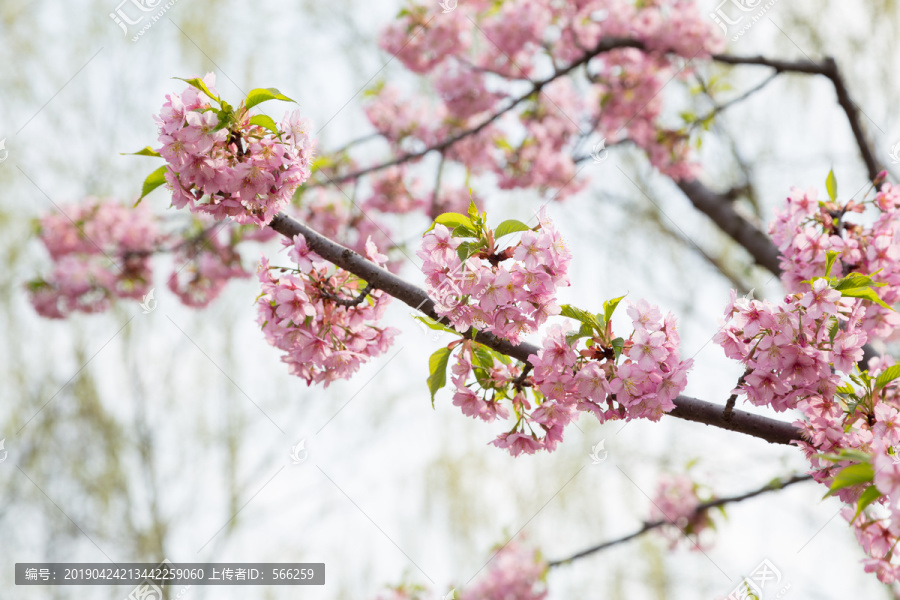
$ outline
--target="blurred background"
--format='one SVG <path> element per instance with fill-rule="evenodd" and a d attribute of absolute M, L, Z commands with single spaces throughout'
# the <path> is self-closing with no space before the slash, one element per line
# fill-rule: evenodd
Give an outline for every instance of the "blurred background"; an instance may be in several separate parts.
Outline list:
<path fill-rule="evenodd" d="M 0 165 L 0 434 L 9 456 L 0 464 L 0 598 L 124 599 L 129 587 L 15 587 L 15 562 L 225 562 L 325 562 L 325 587 L 192 587 L 181 598 L 374 598 L 387 584 L 425 584 L 436 598 L 467 583 L 488 561 L 492 547 L 515 537 L 555 559 L 640 528 L 661 473 L 685 471 L 723 497 L 753 489 L 778 476 L 804 471 L 806 462 L 798 450 L 680 420 L 600 424 L 583 416 L 556 453 L 513 458 L 487 444 L 502 428 L 465 418 L 443 392 L 432 410 L 426 386 L 427 358 L 439 345 L 394 301 L 387 320 L 402 332 L 393 348 L 353 378 L 322 390 L 291 376 L 255 325 L 256 279 L 238 280 L 204 311 L 185 309 L 159 280 L 156 311 L 144 315 L 137 302 L 122 302 L 106 313 L 53 321 L 39 318 L 29 304 L 23 283 L 45 271 L 49 256 L 34 235 L 34 218 L 89 195 L 134 200 L 155 161 L 119 154 L 156 144 L 155 114 L 167 94 L 185 87 L 171 78 L 217 73 L 219 93 L 236 100 L 253 87 L 276 87 L 295 100 L 314 124 L 323 154 L 372 131 L 362 111 L 362 88 L 390 78 L 416 82 L 376 44 L 377 33 L 402 7 L 396 0 L 305 2 L 179 0 L 134 43 L 110 17 L 116 0 L 70 2 L 5 0 L 0 5 L 0 131 L 8 154 Z M 777 298 L 778 280 L 756 267 L 635 150 L 616 148 L 604 163 L 587 167 L 588 189 L 548 208 L 573 249 L 573 283 L 561 299 L 597 309 L 603 300 L 627 293 L 631 299 L 646 298 L 679 316 L 683 355 L 696 361 L 686 394 L 723 403 L 741 372 L 711 343 L 731 287 Z M 860 551 L 834 499 L 820 500 L 825 490 L 807 483 L 730 507 L 709 551 L 669 550 L 664 540 L 652 534 L 549 572 L 550 598 L 708 598 L 725 595 L 765 558 L 780 569 L 782 598 L 891 598 L 892 592 L 862 571 Z M 843 197 L 864 186 L 866 173 L 828 80 L 787 74 L 719 117 L 700 154 L 706 183 L 718 191 L 749 180 L 758 202 L 741 207 L 759 223 L 767 223 L 792 186 L 824 188 L 825 176 L 833 166 Z M 900 138 L 897 10 L 892 0 L 780 0 L 728 52 L 796 59 L 834 55 L 862 112 L 864 126 L 882 163 Z M 543 201 L 538 195 L 481 189 L 493 217 L 528 219 Z M 735 95 L 764 80 L 769 71 L 745 67 L 725 72 Z M 428 224 L 411 218 L 393 228 L 412 241 Z M 602 440 L 609 455 L 601 465 L 591 464 L 590 449 Z M 164 215 L 169 199 L 160 189 L 145 200 Z M 293 465 L 290 449 L 303 440 L 309 459 Z M 405 264 L 403 274 L 420 283 L 421 272 Z M 718 268 L 699 254 L 693 240 L 717 260 Z M 243 256 L 252 273 L 259 254 Z"/>

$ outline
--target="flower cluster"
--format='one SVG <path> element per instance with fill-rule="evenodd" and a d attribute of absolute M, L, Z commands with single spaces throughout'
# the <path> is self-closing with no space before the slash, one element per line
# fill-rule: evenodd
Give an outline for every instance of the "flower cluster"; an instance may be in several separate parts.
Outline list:
<path fill-rule="evenodd" d="M 259 323 L 269 343 L 283 351 L 282 361 L 289 365 L 291 373 L 305 379 L 307 384 L 322 383 L 326 386 L 335 380 L 350 377 L 366 360 L 387 351 L 397 330 L 374 325 L 382 316 L 390 298 L 379 290 L 373 290 L 355 276 L 340 269 L 336 270 L 308 247 L 305 238 L 299 235 L 284 243 L 290 248 L 289 256 L 296 265 L 293 269 L 270 267 L 267 259 L 262 258 L 258 273 L 263 292 L 257 302 Z M 370 240 L 366 245 L 366 258 L 382 266 L 388 258 L 378 253 Z"/>
<path fill-rule="evenodd" d="M 771 234 L 781 253 L 782 280 L 789 291 L 796 292 L 805 288 L 802 282 L 822 273 L 828 250 L 840 253 L 832 271 L 838 276 L 852 272 L 868 273 L 878 284 L 887 284 L 879 289 L 879 295 L 889 306 L 900 301 L 900 187 L 886 182 L 871 200 L 860 202 L 852 200 L 842 205 L 832 199 L 820 203 L 815 188 L 804 191 L 794 188 L 788 196 L 784 210 L 780 211 L 771 226 Z M 863 328 L 871 338 L 893 339 L 900 335 L 900 314 L 874 303 L 867 306 Z M 876 214 L 870 226 L 851 222 L 846 218 L 862 212 L 871 207 Z"/>
<path fill-rule="evenodd" d="M 713 22 L 700 12 L 694 2 L 679 0 L 644 2 L 609 0 L 552 3 L 518 0 L 497 3 L 486 0 L 471 0 L 444 14 L 434 14 L 440 7 L 413 2 L 382 33 L 380 45 L 413 72 L 428 77 L 440 100 L 430 108 L 422 98 L 404 100 L 396 86 L 381 86 L 373 91 L 367 113 L 374 126 L 393 143 L 405 142 L 406 149 L 428 147 L 475 128 L 478 132 L 454 143 L 445 155 L 473 172 L 493 171 L 504 188 L 556 189 L 563 196 L 579 189 L 571 184 L 576 171 L 571 151 L 586 131 L 597 131 L 609 144 L 630 140 L 646 151 L 652 164 L 675 179 L 696 176 L 697 166 L 691 161 L 691 130 L 666 127 L 661 90 L 673 77 L 689 78 L 692 71 L 682 61 L 704 58 L 722 50 L 725 44 Z M 568 76 L 555 79 L 500 120 L 489 119 L 491 114 L 521 92 L 514 82 L 552 77 L 562 71 Z M 583 69 L 565 69 L 566 65 L 585 65 Z"/>
<path fill-rule="evenodd" d="M 363 204 L 363 209 L 372 209 L 386 213 L 407 213 L 421 210 L 425 204 L 420 182 L 414 179 L 408 182 L 403 180 L 407 170 L 401 166 L 393 166 L 371 177 L 372 195 Z"/>
<path fill-rule="evenodd" d="M 675 475 L 665 474 L 660 478 L 656 492 L 652 500 L 651 519 L 658 521 L 664 521 L 668 524 L 662 528 L 661 533 L 670 541 L 670 548 L 674 549 L 683 540 L 687 538 L 691 541 L 690 548 L 698 550 L 706 548 L 700 538 L 702 532 L 713 526 L 708 511 L 698 509 L 702 502 L 699 496 L 699 487 L 686 473 Z"/>
<path fill-rule="evenodd" d="M 424 235 L 422 246 L 417 254 L 424 262 L 422 269 L 426 276 L 426 285 L 430 296 L 435 300 L 437 313 L 448 318 L 459 332 L 474 326 L 515 342 L 538 328 L 548 317 L 559 313 L 556 297 L 557 288 L 569 285 L 567 273 L 571 255 L 564 240 L 547 216 L 541 211 L 538 226 L 532 229 L 518 222 L 510 232 L 523 231 L 519 243 L 500 249 L 496 240 L 507 233 L 502 224 L 495 231 L 485 228 L 483 213 L 479 214 L 473 202 L 469 217 L 455 213 L 439 216 L 433 229 Z M 442 223 L 461 225 L 452 230 Z"/>
<path fill-rule="evenodd" d="M 429 294 L 435 302 L 435 312 L 449 321 L 460 332 L 472 327 L 518 343 L 524 336 L 537 330 L 550 316 L 561 314 L 578 322 L 579 330 L 569 333 L 557 324 L 550 327 L 537 354 L 528 357 L 528 367 L 512 364 L 509 358 L 471 340 L 458 340 L 437 351 L 431 358 L 432 375 L 428 385 L 443 381 L 451 353 L 458 349 L 452 369 L 453 402 L 465 415 L 489 422 L 515 415 L 514 427 L 490 442 L 515 456 L 540 450 L 553 451 L 562 439 L 565 427 L 577 418 L 579 412 L 589 412 L 600 420 L 644 418 L 655 420 L 674 408 L 674 400 L 684 388 L 692 360 L 682 361 L 678 353 L 679 338 L 673 314 L 663 318 L 659 310 L 643 300 L 627 308 L 634 328 L 628 339 L 614 336 L 610 320 L 621 298 L 604 303 L 604 311 L 598 315 L 556 303 L 556 288 L 568 284 L 567 272 L 570 255 L 563 239 L 542 210 L 536 228 L 514 220 L 504 221 L 495 230 L 486 227 L 486 215 L 471 204 L 467 215 L 452 213 L 439 215 L 419 250 Z M 518 243 L 501 248 L 497 240 L 515 232 L 522 232 Z"/>
<path fill-rule="evenodd" d="M 548 594 L 545 578 L 548 566 L 538 552 L 514 541 L 499 548 L 491 559 L 486 573 L 470 586 L 460 590 L 455 589 L 444 597 L 456 600 L 544 600 Z M 377 596 L 375 600 L 424 600 L 443 596 L 430 593 L 420 586 L 402 586 L 390 589 Z"/>
<path fill-rule="evenodd" d="M 175 267 L 168 280 L 168 287 L 184 305 L 196 308 L 203 308 L 216 299 L 230 279 L 250 277 L 250 273 L 245 270 L 236 247 L 240 241 L 257 237 L 252 235 L 243 235 L 235 228 L 216 226 L 207 215 L 199 215 L 193 231 L 189 233 L 173 252 Z"/>
<path fill-rule="evenodd" d="M 634 330 L 628 340 L 614 337 L 610 320 L 615 304 L 607 303 L 605 314 L 593 315 L 578 311 L 574 314 L 582 326 L 578 332 L 569 335 L 560 327 L 551 328 L 545 337 L 540 352 L 529 359 L 534 368 L 533 381 L 544 397 L 542 407 L 553 407 L 554 414 L 576 410 L 590 413 L 600 420 L 645 418 L 655 421 L 674 408 L 674 400 L 686 385 L 686 376 L 693 360 L 681 360 L 678 351 L 679 337 L 674 317 L 670 312 L 664 320 L 659 309 L 642 300 L 627 309 Z M 576 341 L 587 337 L 587 346 L 579 351 Z"/>
<path fill-rule="evenodd" d="M 841 513 L 851 525 L 862 548 L 868 556 L 863 562 L 866 571 L 875 573 L 882 582 L 891 583 L 900 580 L 900 562 L 893 549 L 900 538 L 900 457 L 900 397 L 896 385 L 900 367 L 894 367 L 890 359 L 872 358 L 867 372 L 860 373 L 854 380 L 862 385 L 841 385 L 834 396 L 812 397 L 800 402 L 798 406 L 804 418 L 796 423 L 805 433 L 806 441 L 798 442 L 811 464 L 813 478 L 831 488 L 831 492 L 847 504 Z"/>
<path fill-rule="evenodd" d="M 236 111 L 219 98 L 214 86 L 216 77 L 211 73 L 201 80 L 191 80 L 192 85 L 181 94 L 169 94 L 156 120 L 159 126 L 159 153 L 168 163 L 165 179 L 172 192 L 172 204 L 177 208 L 188 206 L 192 212 L 208 214 L 219 220 L 229 217 L 240 223 L 268 224 L 277 213 L 287 205 L 297 187 L 309 178 L 311 158 L 315 147 L 308 120 L 301 117 L 298 110 L 286 115 L 279 127 L 266 115 L 252 116 L 244 103 Z M 248 97 L 247 103 L 261 90 L 253 90 Z M 271 98 L 286 99 L 269 90 Z"/>
<path fill-rule="evenodd" d="M 39 221 L 40 237 L 53 262 L 52 271 L 46 278 L 29 282 L 30 299 L 37 313 L 50 318 L 63 318 L 76 311 L 92 313 L 107 310 L 113 297 L 139 299 L 151 289 L 153 275 L 150 257 L 162 240 L 155 217 L 146 207 L 131 208 L 114 201 L 89 198 L 79 204 L 62 206 L 59 213 L 48 214 Z"/>
<path fill-rule="evenodd" d="M 544 600 L 548 594 L 544 578 L 547 568 L 546 562 L 542 560 L 539 553 L 515 542 L 510 542 L 499 549 L 491 561 L 488 572 L 473 585 L 463 590 L 459 600 Z"/>
<path fill-rule="evenodd" d="M 840 373 L 850 374 L 863 356 L 862 347 L 868 339 L 860 324 L 864 308 L 859 300 L 843 296 L 831 286 L 828 278 L 820 278 L 807 287 L 807 292 L 788 295 L 781 304 L 736 297 L 734 291 L 726 312 L 727 322 L 714 338 L 728 357 L 744 364 L 747 370 L 738 389 L 752 404 L 771 407 L 778 411 L 795 408 L 801 400 L 817 396 L 832 397 L 841 379 Z"/>
<path fill-rule="evenodd" d="M 563 314 L 580 320 L 581 330 L 567 333 L 560 325 L 550 326 L 538 355 L 531 355 L 528 360 L 535 370 L 531 375 L 506 357 L 470 340 L 452 343 L 435 354 L 447 359 L 454 348 L 459 347 L 451 372 L 451 382 L 454 389 L 453 402 L 465 415 L 489 422 L 515 415 L 516 420 L 512 429 L 499 435 L 491 444 L 507 450 L 511 455 L 530 454 L 540 450 L 553 451 L 563 439 L 564 429 L 583 412 L 590 413 L 600 420 L 644 418 L 656 420 L 675 407 L 673 400 L 686 386 L 686 374 L 693 362 L 680 360 L 677 350 L 679 339 L 672 314 L 663 320 L 658 309 L 642 301 L 628 308 L 634 329 L 629 339 L 615 338 L 609 319 L 618 300 L 606 303 L 604 314 L 593 315 L 568 306 L 563 307 Z M 584 349 L 579 350 L 579 340 L 585 340 Z"/>
<path fill-rule="evenodd" d="M 744 394 L 751 403 L 780 410 L 798 409 L 802 417 L 794 423 L 803 433 L 803 441 L 797 441 L 811 465 L 810 474 L 848 505 L 841 512 L 851 524 L 862 548 L 868 555 L 863 567 L 887 584 L 900 580 L 900 563 L 893 550 L 900 536 L 900 393 L 896 390 L 900 369 L 889 357 L 870 358 L 866 370 L 858 366 L 864 355 L 862 347 L 870 338 L 895 339 L 900 321 L 889 305 L 899 300 L 897 271 L 900 252 L 897 218 L 900 189 L 884 183 L 871 200 L 841 204 L 836 201 L 836 182 L 829 176 L 829 201 L 819 201 L 815 190 L 793 190 L 770 228 L 782 253 L 783 283 L 790 292 L 779 304 L 732 296 L 726 312 L 727 323 L 716 339 L 728 356 L 743 363 L 747 368 L 735 393 Z M 871 225 L 854 224 L 846 218 L 873 206 L 878 213 Z"/>

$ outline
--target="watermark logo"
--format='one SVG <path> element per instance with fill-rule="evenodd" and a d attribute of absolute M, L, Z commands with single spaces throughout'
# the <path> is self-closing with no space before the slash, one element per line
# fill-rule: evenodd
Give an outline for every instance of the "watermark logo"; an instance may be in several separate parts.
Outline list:
<path fill-rule="evenodd" d="M 0 463 L 4 462 L 7 458 L 8 456 L 8 452 L 5 448 L 5 438 L 1 439 L 0 440 Z"/>
<path fill-rule="evenodd" d="M 154 311 L 157 306 L 157 302 L 154 298 L 154 294 L 155 288 L 151 288 L 151 289 L 147 294 L 143 296 L 140 306 L 144 314 L 148 314 Z"/>
<path fill-rule="evenodd" d="M 602 138 L 598 143 L 594 145 L 590 155 L 592 159 L 595 163 L 601 163 L 607 159 L 609 154 L 608 150 L 606 147 L 606 138 Z"/>
<path fill-rule="evenodd" d="M 140 584 L 129 593 L 125 600 L 164 600 L 163 592 L 160 587 L 153 583 L 149 582 L 145 582 Z"/>
<path fill-rule="evenodd" d="M 608 451 L 605 450 L 605 438 L 597 444 L 592 447 L 592 451 L 588 455 L 591 459 L 594 465 L 600 464 L 606 460 L 608 456 Z"/>
<path fill-rule="evenodd" d="M 162 581 L 156 582 L 158 580 L 145 580 L 133 589 L 124 600 L 165 600 L 166 597 L 161 587 L 168 587 Z M 164 559 L 156 568 L 161 570 L 171 568 L 172 564 L 168 559 Z"/>
<path fill-rule="evenodd" d="M 307 460 L 308 456 L 308 450 L 305 448 L 306 440 L 302 438 L 298 443 L 291 448 L 290 457 L 293 464 L 301 464 Z"/>
<path fill-rule="evenodd" d="M 443 13 L 447 13 L 451 12 L 456 9 L 458 4 L 457 0 L 441 0 L 440 5 Z"/>
<path fill-rule="evenodd" d="M 6 138 L 2 138 L 4 139 L 0 139 L 0 163 L 4 162 L 8 157 L 9 154 L 7 149 L 5 147 Z"/>
<path fill-rule="evenodd" d="M 161 18 L 179 0 L 170 0 L 163 5 L 163 0 L 122 0 L 108 16 L 120 27 L 126 37 L 132 34 L 131 41 L 135 42 Z"/>
<path fill-rule="evenodd" d="M 764 559 L 753 571 L 749 576 L 744 578 L 732 592 L 727 596 L 726 600 L 760 600 L 763 596 L 763 592 L 766 587 L 771 588 L 780 584 L 782 580 L 782 575 L 779 569 L 768 559 Z M 786 584 L 775 596 L 775 598 L 780 598 L 791 588 L 790 584 Z"/>
<path fill-rule="evenodd" d="M 898 142 L 891 148 L 890 157 L 893 164 L 900 164 L 900 142 Z M 0 141 L 0 148 L 2 148 L 2 141 Z M 3 159 L 0 159 L 1 163 Z"/>
<path fill-rule="evenodd" d="M 451 310 L 457 307 L 462 301 L 466 293 L 464 289 L 471 290 L 476 287 L 480 280 L 482 274 L 467 270 L 465 263 L 462 263 L 446 274 L 446 279 L 436 288 L 431 293 L 431 299 L 444 310 Z M 423 333 L 429 336 L 430 341 L 437 341 L 444 333 L 439 322 L 426 315 L 412 315 L 416 320 L 419 327 Z M 414 310 L 418 310 L 427 302 L 426 298 Z"/>
<path fill-rule="evenodd" d="M 709 15 L 726 35 L 732 35 L 731 40 L 736 41 L 742 36 L 776 4 L 778 0 L 768 0 L 764 5 L 762 0 L 722 0 Z"/>

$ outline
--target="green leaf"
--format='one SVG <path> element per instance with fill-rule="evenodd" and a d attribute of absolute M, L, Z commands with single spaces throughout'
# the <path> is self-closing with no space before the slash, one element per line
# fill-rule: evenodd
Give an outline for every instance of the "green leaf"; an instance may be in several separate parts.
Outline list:
<path fill-rule="evenodd" d="M 861 484 L 873 481 L 874 477 L 874 469 L 872 465 L 867 463 L 860 463 L 847 466 L 837 473 L 831 485 L 826 497 L 836 494 L 839 490 Z"/>
<path fill-rule="evenodd" d="M 900 364 L 897 364 L 890 367 L 880 374 L 878 376 L 876 380 L 876 387 L 883 388 L 893 381 L 900 377 Z"/>
<path fill-rule="evenodd" d="M 212 93 L 204 82 L 199 78 L 195 78 L 187 79 L 175 77 L 174 79 L 177 79 L 183 81 L 196 88 L 200 90 L 212 99 L 213 99 L 217 102 L 221 102 L 219 98 Z"/>
<path fill-rule="evenodd" d="M 142 189 L 142 194 L 133 206 L 136 207 L 142 200 L 147 195 L 160 186 L 166 183 L 165 176 L 167 170 L 167 166 L 162 166 L 151 173 L 144 181 Z"/>
<path fill-rule="evenodd" d="M 432 406 L 434 406 L 434 400 L 436 392 L 447 384 L 446 372 L 451 350 L 445 347 L 439 349 L 430 356 L 429 361 L 429 369 L 430 373 L 427 382 L 431 395 Z"/>
<path fill-rule="evenodd" d="M 829 196 L 832 201 L 836 201 L 837 197 L 837 184 L 833 169 L 829 171 L 828 176 L 826 180 L 826 188 Z"/>
<path fill-rule="evenodd" d="M 875 281 L 868 275 L 853 272 L 849 274 L 837 281 L 834 285 L 834 289 L 840 291 L 845 289 L 849 289 L 863 287 L 882 287 L 886 285 L 885 283 Z"/>
<path fill-rule="evenodd" d="M 860 463 L 870 463 L 872 459 L 871 455 L 859 450 L 853 449 L 843 449 L 836 454 L 832 453 L 817 454 L 817 457 L 827 460 L 835 462 L 850 460 Z"/>
<path fill-rule="evenodd" d="M 468 213 L 469 217 L 473 218 L 477 218 L 479 212 L 477 207 L 474 201 L 471 197 L 471 190 L 470 192 L 470 202 L 467 213 Z"/>
<path fill-rule="evenodd" d="M 574 306 L 567 304 L 561 305 L 561 315 L 578 321 L 602 333 L 602 328 L 596 318 L 588 312 Z"/>
<path fill-rule="evenodd" d="M 333 166 L 336 162 L 332 157 L 326 156 L 321 156 L 314 159 L 310 167 L 311 172 L 316 172 L 324 168 Z"/>
<path fill-rule="evenodd" d="M 367 98 L 376 96 L 382 91 L 386 84 L 386 80 L 380 80 L 368 88 L 363 91 L 363 97 Z"/>
<path fill-rule="evenodd" d="M 263 114 L 259 115 L 255 115 L 251 117 L 249 122 L 253 125 L 261 126 L 271 131 L 278 136 L 279 132 L 276 124 L 272 118 Z"/>
<path fill-rule="evenodd" d="M 825 276 L 829 277 L 833 266 L 836 260 L 840 253 L 831 249 L 826 252 L 827 261 L 826 259 L 826 265 Z"/>
<path fill-rule="evenodd" d="M 477 237 L 477 232 L 463 225 L 460 225 L 451 230 L 451 237 Z"/>
<path fill-rule="evenodd" d="M 889 310 L 893 311 L 894 309 L 883 301 L 871 287 L 860 287 L 858 288 L 842 289 L 841 292 L 842 296 L 860 298 L 872 301 Z"/>
<path fill-rule="evenodd" d="M 829 319 L 832 323 L 829 328 L 828 332 L 829 334 L 830 343 L 833 344 L 836 336 L 839 330 L 839 322 L 836 317 L 832 317 Z"/>
<path fill-rule="evenodd" d="M 864 490 L 860 496 L 857 505 L 857 509 L 853 519 L 851 520 L 851 524 L 867 506 L 880 498 L 882 494 L 877 489 L 873 484 Z"/>
<path fill-rule="evenodd" d="M 149 146 L 146 147 L 136 152 L 130 153 L 120 153 L 120 155 L 137 155 L 142 156 L 161 157 L 161 155 L 155 150 Z"/>
<path fill-rule="evenodd" d="M 612 316 L 618 305 L 625 296 L 625 295 L 606 301 L 603 304 L 605 321 L 609 322 Z"/>
<path fill-rule="evenodd" d="M 522 231 L 529 231 L 531 228 L 521 221 L 510 219 L 512 220 L 506 220 L 500 223 L 495 230 L 495 240 L 510 234 Z"/>
<path fill-rule="evenodd" d="M 855 392 L 854 388 L 849 384 L 844 384 L 836 388 L 836 392 L 840 394 L 854 394 Z"/>
<path fill-rule="evenodd" d="M 414 318 L 420 321 L 427 327 L 433 330 L 447 332 L 456 335 L 460 335 L 457 331 L 438 322 L 428 317 L 423 316 L 419 315 L 415 315 Z"/>
<path fill-rule="evenodd" d="M 474 233 L 476 228 L 471 219 L 465 215 L 453 212 L 449 212 L 441 214 L 437 217 L 429 228 L 425 233 L 427 233 L 434 229 L 437 223 L 443 225 L 452 231 L 455 231 L 457 227 L 463 227 Z"/>
<path fill-rule="evenodd" d="M 247 96 L 244 103 L 247 109 L 269 100 L 278 100 L 290 102 L 295 102 L 294 100 L 280 93 L 280 91 L 275 88 L 258 88 L 250 91 Z"/>
<path fill-rule="evenodd" d="M 623 351 L 625 342 L 624 338 L 619 337 L 612 340 L 611 345 L 614 351 L 615 355 L 615 360 L 618 360 L 621 355 Z"/>
<path fill-rule="evenodd" d="M 591 337 L 594 335 L 594 331 L 593 327 L 585 323 L 581 323 L 579 330 L 575 332 L 571 333 L 566 336 L 566 341 L 570 346 L 574 346 L 574 343 L 578 340 L 587 337 Z"/>
<path fill-rule="evenodd" d="M 457 249 L 458 256 L 463 263 L 470 257 L 482 249 L 485 245 L 485 240 L 479 240 L 474 242 L 463 242 Z"/>
<path fill-rule="evenodd" d="M 491 369 L 495 367 L 494 357 L 490 351 L 485 347 L 479 344 L 474 346 L 473 353 L 474 363 L 486 369 Z"/>

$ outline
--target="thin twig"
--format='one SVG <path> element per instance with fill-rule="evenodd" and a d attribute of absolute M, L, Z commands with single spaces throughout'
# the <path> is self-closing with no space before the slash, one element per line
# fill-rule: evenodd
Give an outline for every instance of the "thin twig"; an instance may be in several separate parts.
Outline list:
<path fill-rule="evenodd" d="M 544 79 L 533 82 L 529 91 L 515 98 L 503 108 L 481 121 L 478 125 L 462 131 L 438 143 L 419 151 L 402 155 L 391 160 L 343 175 L 333 177 L 327 182 L 308 183 L 306 187 L 311 188 L 334 184 L 339 184 L 345 181 L 357 179 L 364 175 L 419 159 L 432 152 L 437 151 L 441 152 L 449 148 L 465 138 L 476 135 L 505 114 L 523 102 L 539 93 L 549 84 L 558 79 L 567 75 L 600 54 L 619 48 L 643 48 L 643 43 L 637 40 L 626 38 L 605 38 L 590 52 L 584 55 L 564 68 L 556 70 L 553 74 Z"/>
<path fill-rule="evenodd" d="M 347 307 L 355 307 L 362 303 L 374 288 L 371 284 L 368 284 L 360 290 L 359 295 L 355 298 L 343 298 L 329 293 L 322 290 L 318 290 L 321 296 L 339 305 Z"/>
<path fill-rule="evenodd" d="M 807 61 L 789 61 L 769 59 L 762 56 L 746 57 L 741 57 L 719 54 L 712 57 L 716 61 L 731 65 L 753 65 L 771 67 L 778 73 L 790 72 L 825 76 L 832 82 L 837 96 L 838 103 L 845 113 L 866 167 L 869 179 L 874 182 L 883 168 L 876 159 L 864 132 L 859 116 L 860 110 L 858 106 L 852 99 L 839 70 L 836 61 L 831 57 L 824 58 L 821 62 Z"/>
<path fill-rule="evenodd" d="M 752 498 L 771 491 L 780 490 L 795 484 L 813 479 L 810 475 L 796 475 L 784 481 L 771 482 L 760 488 L 740 495 L 720 498 L 698 505 L 692 516 L 697 516 L 710 509 L 722 506 L 726 504 L 735 503 Z M 641 528 L 625 536 L 604 542 L 576 553 L 567 558 L 548 562 L 548 567 L 554 568 L 625 542 L 629 541 L 647 532 L 672 523 L 666 520 L 658 520 L 650 522 L 645 522 Z"/>

